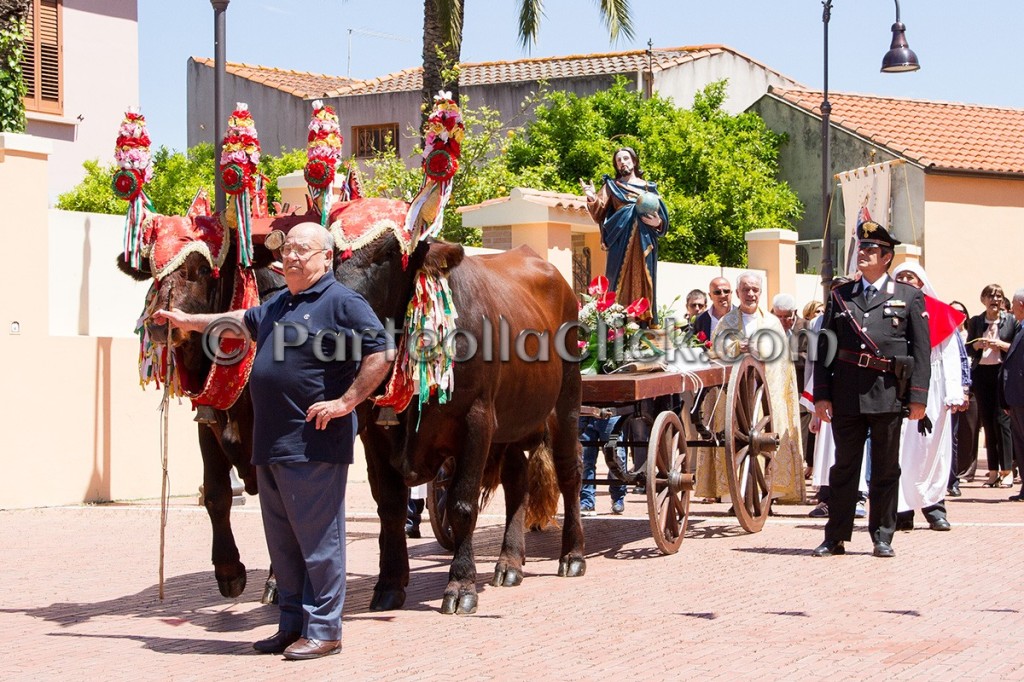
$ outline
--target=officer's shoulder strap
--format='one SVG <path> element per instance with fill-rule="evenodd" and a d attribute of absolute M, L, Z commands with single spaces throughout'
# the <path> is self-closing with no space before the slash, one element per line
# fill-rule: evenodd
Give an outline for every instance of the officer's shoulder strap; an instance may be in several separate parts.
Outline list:
<path fill-rule="evenodd" d="M 836 317 L 842 317 L 846 319 L 851 329 L 854 333 L 877 358 L 882 356 L 881 351 L 877 345 L 857 322 L 842 296 L 839 293 L 840 286 L 830 292 L 835 308 L 839 311 Z"/>

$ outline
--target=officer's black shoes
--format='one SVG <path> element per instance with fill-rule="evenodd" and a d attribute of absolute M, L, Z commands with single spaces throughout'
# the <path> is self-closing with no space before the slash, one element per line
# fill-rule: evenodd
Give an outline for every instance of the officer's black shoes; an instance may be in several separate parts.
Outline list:
<path fill-rule="evenodd" d="M 947 531 L 951 530 L 951 525 L 946 518 L 938 518 L 929 522 L 929 528 L 934 531 Z"/>
<path fill-rule="evenodd" d="M 882 541 L 874 542 L 874 547 L 872 553 L 874 557 L 887 558 L 895 557 L 895 552 L 889 543 Z"/>
<path fill-rule="evenodd" d="M 822 557 L 842 555 L 846 553 L 845 547 L 843 541 L 831 541 L 827 540 L 812 551 L 812 556 L 818 557 Z"/>

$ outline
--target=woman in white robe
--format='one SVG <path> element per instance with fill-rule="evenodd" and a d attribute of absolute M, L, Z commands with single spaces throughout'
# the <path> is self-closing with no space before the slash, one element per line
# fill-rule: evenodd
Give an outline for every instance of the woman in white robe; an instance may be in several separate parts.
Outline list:
<path fill-rule="evenodd" d="M 964 400 L 959 345 L 954 337 L 955 326 L 944 339 L 933 338 L 930 357 L 931 373 L 926 414 L 932 425 L 931 433 L 922 433 L 919 427 L 921 421 L 904 421 L 901 439 L 900 463 L 901 473 L 899 491 L 897 529 L 912 529 L 914 509 L 921 509 L 933 530 L 949 530 L 944 501 L 949 479 L 952 451 L 951 407 L 964 405 Z M 922 289 L 923 293 L 935 300 L 940 301 L 923 268 L 919 264 L 907 262 L 897 267 L 893 272 L 894 278 Z M 930 329 L 935 336 L 935 325 L 930 323 Z"/>

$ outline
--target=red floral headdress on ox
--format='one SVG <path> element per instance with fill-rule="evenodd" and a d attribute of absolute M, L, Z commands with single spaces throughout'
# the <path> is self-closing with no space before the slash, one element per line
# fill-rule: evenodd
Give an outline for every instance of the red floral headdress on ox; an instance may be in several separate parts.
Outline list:
<path fill-rule="evenodd" d="M 443 225 L 443 211 L 451 195 L 453 178 L 458 169 L 465 128 L 459 107 L 451 98 L 451 92 L 440 91 L 434 98 L 434 107 L 424 127 L 424 146 L 422 164 L 424 172 L 424 180 L 418 193 L 411 203 L 405 228 L 418 239 L 437 236 Z"/>
<path fill-rule="evenodd" d="M 324 105 L 321 99 L 312 102 L 313 114 L 308 127 L 307 160 L 304 173 L 311 199 L 321 215 L 321 224 L 326 226 L 333 201 L 333 189 L 338 161 L 341 155 L 343 139 L 341 134 L 338 116 L 332 107 Z"/>
<path fill-rule="evenodd" d="M 138 269 L 145 254 L 142 236 L 142 225 L 147 211 L 152 213 L 154 209 L 144 190 L 144 185 L 152 179 L 153 174 L 150 147 L 151 142 L 147 132 L 144 116 L 134 108 L 128 108 L 118 132 L 115 148 L 115 158 L 118 168 L 113 177 L 112 188 L 115 195 L 128 202 L 124 232 L 123 251 L 125 261 L 132 267 Z"/>
<path fill-rule="evenodd" d="M 238 103 L 228 122 L 228 129 L 223 141 L 220 163 L 220 177 L 224 191 L 234 198 L 233 205 L 238 231 L 239 263 L 244 267 L 251 267 L 253 249 L 252 242 L 251 209 L 253 195 L 260 189 L 257 185 L 260 179 L 257 169 L 261 150 L 254 121 L 245 103 Z M 233 223 L 229 208 L 229 224 Z"/>

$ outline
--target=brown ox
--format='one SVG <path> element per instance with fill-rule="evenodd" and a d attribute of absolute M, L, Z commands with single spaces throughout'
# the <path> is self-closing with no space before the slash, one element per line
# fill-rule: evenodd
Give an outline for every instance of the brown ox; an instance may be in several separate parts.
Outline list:
<path fill-rule="evenodd" d="M 240 596 L 246 585 L 246 567 L 241 561 L 230 523 L 233 496 L 230 473 L 233 466 L 250 494 L 257 494 L 256 473 L 251 465 L 253 412 L 248 390 L 242 390 L 236 402 L 225 409 L 210 410 L 213 422 L 198 424 L 198 436 L 203 465 L 203 498 L 212 526 L 212 561 L 220 593 L 229 598 Z M 214 217 L 202 216 L 191 217 L 156 216 L 149 235 L 150 241 L 158 241 L 163 231 L 181 233 L 181 253 L 187 253 L 176 268 L 157 279 L 150 258 L 144 258 L 140 269 L 131 268 L 120 256 L 116 263 L 123 272 L 140 281 L 153 280 L 155 295 L 149 303 L 147 313 L 162 307 L 194 312 L 223 312 L 229 310 L 238 270 L 236 263 L 236 246 L 232 243 L 221 244 L 222 230 Z M 182 387 L 188 394 L 199 395 L 214 364 L 203 350 L 201 336 L 175 331 L 170 340 Z M 284 278 L 267 267 L 274 257 L 264 247 L 256 246 L 254 272 L 261 301 L 285 288 Z M 166 326 L 146 323 L 153 342 L 167 343 Z M 220 248 L 227 249 L 223 265 L 215 278 L 213 265 L 207 256 Z M 286 215 L 274 222 L 284 228 L 302 219 Z M 273 581 L 271 577 L 264 592 L 265 600 L 273 596 Z M 188 241 L 205 243 L 206 249 L 190 250 Z"/>
<path fill-rule="evenodd" d="M 581 391 L 580 371 L 577 357 L 577 299 L 557 270 L 528 249 L 477 257 L 465 257 L 461 246 L 444 243 L 419 243 L 404 269 L 401 248 L 392 231 L 387 231 L 336 267 L 336 279 L 363 295 L 382 320 L 392 319 L 401 328 L 418 268 L 447 274 L 458 314 L 453 393 L 448 404 L 426 403 L 420 415 L 415 399 L 393 428 L 377 425 L 376 410 L 365 403 L 359 414 L 371 485 L 380 518 L 380 574 L 370 606 L 374 611 L 401 607 L 410 570 L 404 532 L 406 488 L 431 480 L 448 457 L 455 461 L 445 507 L 454 538 L 454 556 L 442 602 L 442 613 L 473 613 L 477 606 L 475 562 L 472 541 L 482 490 L 491 490 L 501 481 L 506 501 L 506 530 L 491 586 L 514 586 L 522 582 L 525 557 L 524 523 L 532 525 L 555 507 L 528 516 L 528 480 L 534 472 L 537 455 L 550 451 L 565 511 L 558 575 L 579 577 L 585 573 L 584 544 L 579 508 L 581 472 L 577 431 Z M 331 216 L 349 224 L 361 210 L 354 201 Z M 500 357 L 502 327 L 507 327 L 509 358 Z M 488 361 L 482 351 L 489 340 L 494 356 Z M 540 359 L 543 345 L 547 345 L 547 359 Z M 477 352 L 472 354 L 471 339 L 477 340 Z M 529 472 L 524 451 L 531 451 Z M 525 341 L 517 352 L 517 338 Z"/>

